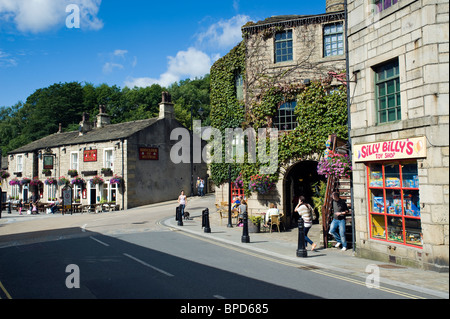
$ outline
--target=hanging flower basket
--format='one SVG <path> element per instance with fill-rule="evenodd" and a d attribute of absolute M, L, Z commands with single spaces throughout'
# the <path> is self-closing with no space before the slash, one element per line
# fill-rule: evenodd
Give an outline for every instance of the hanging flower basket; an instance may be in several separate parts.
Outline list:
<path fill-rule="evenodd" d="M 95 176 L 94 178 L 90 179 L 90 183 L 93 185 L 100 185 L 104 183 L 103 177 L 102 179 L 100 176 Z"/>
<path fill-rule="evenodd" d="M 63 176 L 59 178 L 58 181 L 58 185 L 61 186 L 65 186 L 69 184 L 70 182 L 70 180 Z"/>
<path fill-rule="evenodd" d="M 71 184 L 73 185 L 77 185 L 82 187 L 84 186 L 86 182 L 83 178 L 77 177 L 73 179 L 72 178 Z"/>
<path fill-rule="evenodd" d="M 123 177 L 116 175 L 112 178 L 111 177 L 110 184 L 112 184 L 123 185 L 124 181 Z"/>
<path fill-rule="evenodd" d="M 319 163 L 317 167 L 317 171 L 319 175 L 325 175 L 326 178 L 330 177 L 341 178 L 350 178 L 350 173 L 351 175 L 352 169 L 351 162 L 349 157 L 346 153 L 345 155 L 330 153 L 327 158 L 322 158 Z"/>
<path fill-rule="evenodd" d="M 34 177 L 36 178 L 32 178 L 34 179 L 29 182 L 30 186 L 39 186 L 43 185 L 43 182 L 38 179 L 38 177 Z"/>
<path fill-rule="evenodd" d="M 6 179 L 10 177 L 10 173 L 5 170 L 1 170 L 0 168 L 0 179 Z"/>
<path fill-rule="evenodd" d="M 234 184 L 233 182 L 235 188 L 242 189 L 244 186 L 244 182 L 242 178 L 242 173 L 239 174 L 239 175 L 234 182 Z"/>
<path fill-rule="evenodd" d="M 52 177 L 47 179 L 43 182 L 47 185 L 54 185 L 58 184 L 58 180 L 56 178 L 52 178 Z"/>
<path fill-rule="evenodd" d="M 31 180 L 30 178 L 24 177 L 20 182 L 21 185 L 26 185 L 30 184 Z"/>
<path fill-rule="evenodd" d="M 270 177 L 269 175 L 255 175 L 250 177 L 249 187 L 250 191 L 259 193 L 259 194 L 263 195 L 268 193 L 272 189 L 275 184 L 276 183 L 271 182 Z"/>
<path fill-rule="evenodd" d="M 15 178 L 9 181 L 9 185 L 13 186 L 16 185 L 21 185 L 21 181 L 17 178 Z"/>

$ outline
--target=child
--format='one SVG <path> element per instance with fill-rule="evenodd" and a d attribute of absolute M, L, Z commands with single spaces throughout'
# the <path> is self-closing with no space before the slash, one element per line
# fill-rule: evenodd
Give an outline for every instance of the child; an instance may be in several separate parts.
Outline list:
<path fill-rule="evenodd" d="M 33 203 L 32 206 L 33 206 L 32 209 L 32 214 L 37 214 L 37 207 L 36 203 Z"/>
<path fill-rule="evenodd" d="M 19 215 L 22 215 L 22 211 L 23 205 L 22 199 L 20 199 L 19 202 L 18 207 L 19 205 Z"/>

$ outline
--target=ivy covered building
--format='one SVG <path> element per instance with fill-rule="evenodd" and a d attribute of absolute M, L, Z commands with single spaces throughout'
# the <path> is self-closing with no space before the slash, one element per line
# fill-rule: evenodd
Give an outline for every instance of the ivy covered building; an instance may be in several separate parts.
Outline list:
<path fill-rule="evenodd" d="M 226 55 L 215 63 L 211 69 L 211 125 L 223 131 L 228 128 L 254 129 L 278 128 L 278 157 L 276 163 L 275 173 L 266 175 L 259 173 L 263 163 L 249 161 L 249 140 L 235 139 L 232 146 L 236 149 L 244 142 L 245 164 L 232 164 L 232 200 L 243 193 L 247 197 L 249 214 L 267 211 L 271 203 L 275 203 L 284 215 L 284 225 L 291 225 L 295 198 L 303 194 L 311 201 L 313 184 L 326 179 L 317 174 L 317 164 L 322 155 L 329 135 L 335 133 L 344 140 L 348 137 L 347 118 L 346 89 L 340 79 L 345 72 L 345 41 L 343 5 L 336 1 L 327 1 L 327 12 L 323 14 L 276 16 L 255 23 L 251 22 L 242 27 L 243 41 Z M 211 177 L 217 186 L 216 203 L 228 201 L 228 163 L 212 163 L 210 167 Z M 254 186 L 255 182 L 261 182 L 261 187 Z"/>

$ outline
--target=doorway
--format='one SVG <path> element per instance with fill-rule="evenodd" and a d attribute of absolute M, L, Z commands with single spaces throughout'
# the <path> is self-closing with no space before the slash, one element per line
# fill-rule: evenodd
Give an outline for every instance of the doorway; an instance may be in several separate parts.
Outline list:
<path fill-rule="evenodd" d="M 291 166 L 286 172 L 284 180 L 284 186 L 283 195 L 286 218 L 287 225 L 291 227 L 297 227 L 298 214 L 294 213 L 294 209 L 298 203 L 299 196 L 304 196 L 307 202 L 313 206 L 312 198 L 314 195 L 313 185 L 320 181 L 326 181 L 325 176 L 318 175 L 317 170 L 318 161 L 301 161 Z"/>

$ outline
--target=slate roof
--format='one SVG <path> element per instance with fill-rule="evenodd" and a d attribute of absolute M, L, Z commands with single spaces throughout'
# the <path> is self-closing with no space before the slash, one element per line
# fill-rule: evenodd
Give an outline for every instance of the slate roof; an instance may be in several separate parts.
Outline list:
<path fill-rule="evenodd" d="M 79 132 L 56 133 L 30 143 L 24 146 L 10 152 L 7 154 L 14 154 L 31 152 L 47 148 L 51 148 L 71 145 L 93 143 L 127 138 L 140 131 L 156 123 L 160 119 L 156 118 L 115 124 L 111 124 L 101 128 L 94 128 L 83 135 L 79 137 Z"/>

